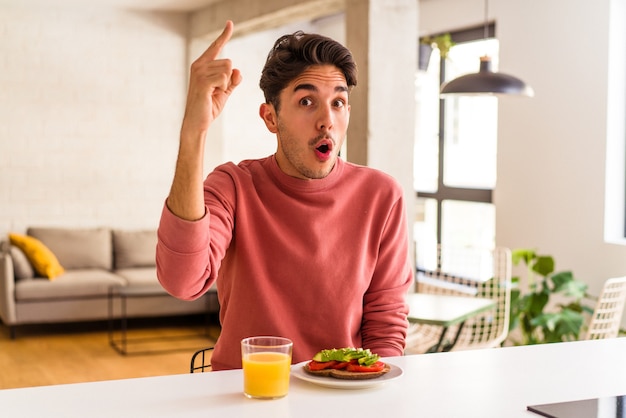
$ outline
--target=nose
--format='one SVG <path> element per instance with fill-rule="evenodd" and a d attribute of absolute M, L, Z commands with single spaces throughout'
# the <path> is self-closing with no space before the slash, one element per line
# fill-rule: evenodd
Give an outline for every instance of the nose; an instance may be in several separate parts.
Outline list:
<path fill-rule="evenodd" d="M 318 112 L 317 119 L 317 129 L 323 131 L 327 131 L 332 129 L 333 123 L 333 115 L 332 110 L 330 106 L 321 106 Z"/>

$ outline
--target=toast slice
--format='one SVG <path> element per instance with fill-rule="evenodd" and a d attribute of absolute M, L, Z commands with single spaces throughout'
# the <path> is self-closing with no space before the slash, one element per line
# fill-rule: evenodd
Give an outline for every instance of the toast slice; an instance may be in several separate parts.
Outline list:
<path fill-rule="evenodd" d="M 325 376 L 339 379 L 350 380 L 361 380 L 372 379 L 377 378 L 389 372 L 391 368 L 389 364 L 385 364 L 383 370 L 376 372 L 352 372 L 342 369 L 333 369 L 311 370 L 308 363 L 302 366 L 306 373 L 313 375 L 320 376 Z"/>

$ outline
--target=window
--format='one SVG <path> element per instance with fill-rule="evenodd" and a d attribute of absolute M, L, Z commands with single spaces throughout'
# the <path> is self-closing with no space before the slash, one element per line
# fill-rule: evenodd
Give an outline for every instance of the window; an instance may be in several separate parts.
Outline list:
<path fill-rule="evenodd" d="M 464 96 L 439 99 L 439 89 L 442 82 L 464 74 L 478 71 L 479 58 L 484 55 L 490 55 L 493 67 L 497 69 L 498 41 L 493 37 L 494 29 L 493 24 L 489 29 L 490 37 L 485 38 L 483 27 L 451 34 L 455 43 L 446 60 L 441 60 L 437 48 L 433 51 L 427 71 L 419 71 L 416 77 L 416 129 L 414 186 L 417 192 L 418 208 L 418 218 L 413 226 L 417 249 L 421 246 L 431 247 L 438 243 L 450 246 L 473 246 L 491 248 L 495 245 L 495 208 L 492 202 L 492 192 L 496 183 L 497 115 L 497 98 L 484 96 Z"/>

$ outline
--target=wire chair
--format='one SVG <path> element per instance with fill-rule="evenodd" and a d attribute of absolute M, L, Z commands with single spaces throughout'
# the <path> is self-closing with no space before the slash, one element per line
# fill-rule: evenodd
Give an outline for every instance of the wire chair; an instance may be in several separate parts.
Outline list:
<path fill-rule="evenodd" d="M 464 296 L 472 296 L 496 300 L 496 308 L 478 315 L 466 321 L 452 350 L 453 351 L 482 348 L 499 347 L 508 336 L 511 299 L 511 251 L 507 248 L 500 247 L 490 250 L 482 250 L 468 247 L 458 248 L 448 248 L 438 245 L 436 252 L 436 260 L 429 265 L 425 263 L 421 267 L 418 259 L 417 284 L 417 292 Z M 441 326 L 425 324 L 411 324 L 407 335 L 406 354 L 425 353 L 436 344 L 441 334 Z M 455 335 L 459 326 L 451 327 L 447 335 Z"/>
<path fill-rule="evenodd" d="M 625 277 L 613 278 L 606 280 L 597 302 L 589 324 L 585 338 L 586 340 L 599 339 L 614 338 L 618 336 L 626 301 L 626 275 Z"/>
<path fill-rule="evenodd" d="M 210 361 L 211 357 L 212 351 L 215 347 L 208 347 L 199 350 L 194 353 L 191 358 L 190 365 L 190 373 L 194 373 L 197 372 L 201 373 L 212 370 Z"/>

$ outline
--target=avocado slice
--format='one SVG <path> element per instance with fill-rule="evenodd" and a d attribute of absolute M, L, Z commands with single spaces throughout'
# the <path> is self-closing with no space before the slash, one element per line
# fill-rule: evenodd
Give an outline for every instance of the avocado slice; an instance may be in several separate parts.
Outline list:
<path fill-rule="evenodd" d="M 322 350 L 314 355 L 313 360 L 319 362 L 337 361 L 342 362 L 347 362 L 356 359 L 360 365 L 368 366 L 377 362 L 380 357 L 376 354 L 371 353 L 370 349 L 354 348 L 343 348 L 339 349 L 330 349 Z"/>

